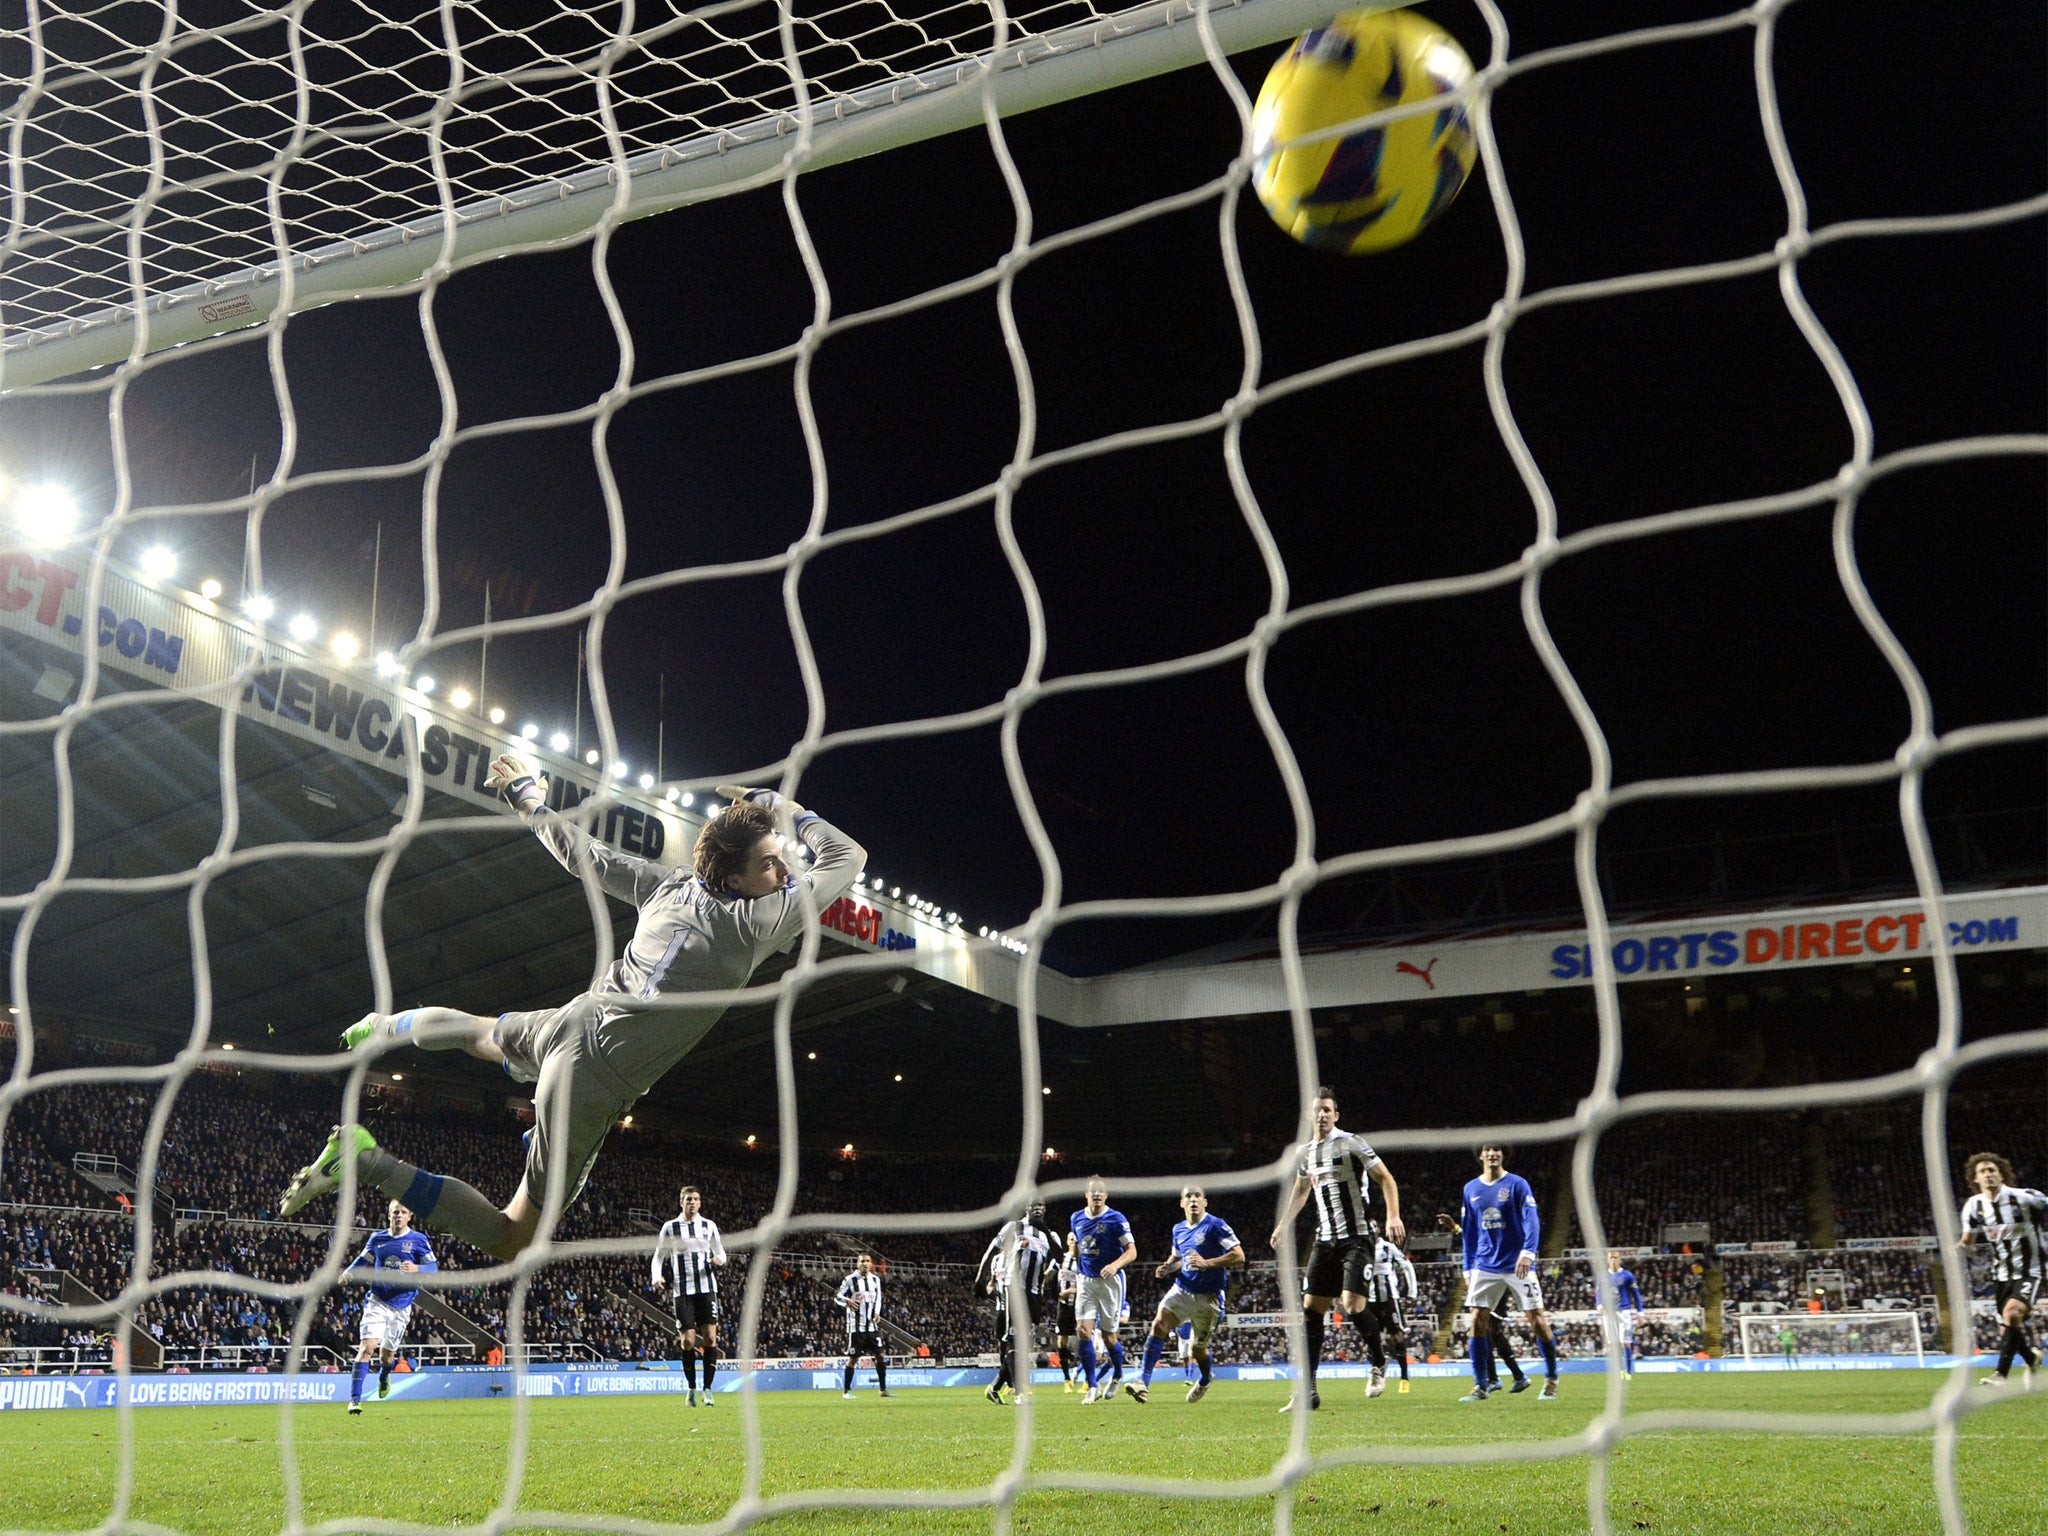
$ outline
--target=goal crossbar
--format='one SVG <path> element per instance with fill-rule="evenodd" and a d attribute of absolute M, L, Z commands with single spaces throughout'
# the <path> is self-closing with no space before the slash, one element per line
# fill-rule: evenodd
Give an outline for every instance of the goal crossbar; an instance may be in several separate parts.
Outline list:
<path fill-rule="evenodd" d="M 590 233 L 618 203 L 624 219 L 637 218 L 759 187 L 783 175 L 801 126 L 796 112 L 782 109 L 635 154 L 623 160 L 627 188 L 619 197 L 619 165 L 602 162 L 510 192 L 460 201 L 452 208 L 453 241 L 446 239 L 450 215 L 435 211 L 289 255 L 292 312 L 418 281 L 445 255 L 453 266 L 568 242 Z M 1195 0 L 1156 0 L 1094 21 L 1023 39 L 986 59 L 964 59 L 812 102 L 807 169 L 822 168 L 978 126 L 984 121 L 983 89 L 1005 117 L 1189 67 L 1205 60 Z M 0 394 L 120 362 L 133 352 L 136 306 L 131 301 L 18 327 L 0 334 Z M 284 285 L 274 260 L 144 296 L 149 353 L 261 324 L 276 311 Z M 1390 9 L 1392 0 L 1210 0 L 1210 24 L 1223 54 L 1271 44 L 1327 21 L 1340 9 Z"/>

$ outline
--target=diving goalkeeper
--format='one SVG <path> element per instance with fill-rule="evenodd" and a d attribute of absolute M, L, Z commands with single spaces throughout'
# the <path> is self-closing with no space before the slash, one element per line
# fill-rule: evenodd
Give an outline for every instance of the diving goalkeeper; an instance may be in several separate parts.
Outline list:
<path fill-rule="evenodd" d="M 565 1169 L 565 1205 L 579 1194 L 605 1135 L 623 1114 L 710 1031 L 730 1004 L 722 1000 L 661 1005 L 659 995 L 743 988 L 760 962 L 802 933 L 805 889 L 820 913 L 849 889 L 865 864 L 865 850 L 827 822 L 771 790 L 723 789 L 736 799 L 704 825 L 694 848 L 693 870 L 669 869 L 610 848 L 546 806 L 548 783 L 533 763 L 508 752 L 492 762 L 491 780 L 563 866 L 579 876 L 587 867 L 605 892 L 639 910 L 632 938 L 596 987 L 558 1008 L 485 1018 L 446 1007 L 420 1007 L 393 1015 L 370 1014 L 343 1034 L 346 1048 L 397 1039 L 428 1050 L 460 1049 L 501 1066 L 515 1081 L 535 1083 L 534 1118 L 521 1185 L 503 1210 L 462 1180 L 420 1170 L 384 1151 L 363 1127 L 337 1128 L 317 1157 L 295 1175 L 280 1204 L 286 1218 L 339 1185 L 345 1158 L 354 1157 L 360 1183 L 403 1203 L 418 1221 L 504 1259 L 513 1258 L 533 1239 L 553 1166 Z M 775 815 L 786 808 L 816 863 L 799 876 L 786 861 Z"/>

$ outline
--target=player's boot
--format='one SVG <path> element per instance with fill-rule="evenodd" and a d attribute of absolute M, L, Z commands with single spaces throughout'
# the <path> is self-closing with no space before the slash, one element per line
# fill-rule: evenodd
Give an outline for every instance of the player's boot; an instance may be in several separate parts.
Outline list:
<path fill-rule="evenodd" d="M 1003 1402 L 1001 1387 L 999 1383 L 991 1383 L 984 1395 L 990 1402 L 1001 1406 Z"/>
<path fill-rule="evenodd" d="M 360 1401 L 351 1401 L 347 1410 L 350 1415 L 360 1415 L 363 1411 Z"/>
<path fill-rule="evenodd" d="M 1996 1390 L 2001 1390 L 2010 1385 L 2007 1377 L 1996 1375 L 1990 1375 L 1980 1379 L 1980 1386 L 1987 1389 Z"/>
<path fill-rule="evenodd" d="M 1529 1389 L 1532 1384 L 1531 1379 L 1525 1374 L 1515 1376 L 1512 1386 L 1507 1389 L 1510 1395 L 1518 1394 Z M 1496 1384 L 1493 1390 L 1500 1390 Z"/>
<path fill-rule="evenodd" d="M 1146 1403 L 1149 1399 L 1149 1385 L 1126 1383 L 1124 1387 L 1125 1393 L 1141 1404 Z"/>
<path fill-rule="evenodd" d="M 689 1388 L 687 1391 L 687 1406 L 693 1408 L 698 1406 L 698 1394 L 696 1388 Z"/>
<path fill-rule="evenodd" d="M 1462 1403 L 1483 1402 L 1491 1395 L 1493 1389 L 1476 1383 L 1469 1393 L 1457 1400 Z"/>
<path fill-rule="evenodd" d="M 366 1129 L 359 1125 L 347 1128 L 336 1126 L 322 1150 L 314 1160 L 296 1173 L 280 1201 L 279 1213 L 282 1218 L 290 1218 L 317 1197 L 338 1187 L 344 1156 L 358 1156 L 377 1147 L 376 1141 Z"/>
<path fill-rule="evenodd" d="M 1199 1379 L 1189 1387 L 1185 1401 L 1191 1404 L 1199 1401 L 1206 1395 L 1211 1382 Z"/>
<path fill-rule="evenodd" d="M 1098 1389 L 1091 1386 L 1084 1390 L 1082 1401 L 1083 1406 L 1098 1402 Z"/>
<path fill-rule="evenodd" d="M 892 1398 L 894 1394 L 884 1387 L 878 1390 L 878 1396 L 885 1399 Z"/>
<path fill-rule="evenodd" d="M 701 1398 L 699 1406 L 708 1408 L 716 1405 L 716 1398 L 713 1389 L 707 1386 L 701 1390 Z"/>
<path fill-rule="evenodd" d="M 1068 1395 L 1072 1395 L 1075 1390 L 1074 1384 L 1071 1377 L 1063 1377 L 1063 1394 Z"/>
<path fill-rule="evenodd" d="M 1372 1367 L 1366 1393 L 1367 1399 L 1373 1399 L 1383 1395 L 1386 1387 L 1385 1371 L 1383 1367 Z"/>
<path fill-rule="evenodd" d="M 1398 1392 L 1401 1394 L 1409 1394 L 1411 1387 L 1410 1380 L 1404 1376 L 1398 1383 Z"/>
<path fill-rule="evenodd" d="M 341 1036 L 341 1043 L 344 1050 L 356 1050 L 373 1037 L 381 1016 L 372 1012 L 356 1023 L 345 1029 Z"/>
<path fill-rule="evenodd" d="M 1548 1377 L 1539 1395 L 1539 1400 L 1555 1400 L 1558 1396 L 1558 1380 L 1554 1377 Z"/>
<path fill-rule="evenodd" d="M 1320 1399 L 1319 1392 L 1312 1388 L 1308 1395 L 1308 1407 L 1310 1411 L 1320 1410 Z M 1291 1413 L 1294 1409 L 1296 1401 L 1291 1395 L 1289 1399 L 1278 1411 L 1283 1414 Z"/>
<path fill-rule="evenodd" d="M 378 1400 L 387 1400 L 390 1394 L 389 1372 L 380 1373 L 377 1394 Z"/>

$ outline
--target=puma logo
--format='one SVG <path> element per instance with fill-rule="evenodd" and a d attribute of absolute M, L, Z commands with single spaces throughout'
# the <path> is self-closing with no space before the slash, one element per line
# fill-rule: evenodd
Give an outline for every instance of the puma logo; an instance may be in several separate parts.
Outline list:
<path fill-rule="evenodd" d="M 1438 957 L 1432 957 L 1426 967 L 1418 967 L 1407 961 L 1398 961 L 1396 965 L 1396 973 L 1407 973 L 1422 979 L 1430 990 L 1434 990 L 1432 973 Z"/>

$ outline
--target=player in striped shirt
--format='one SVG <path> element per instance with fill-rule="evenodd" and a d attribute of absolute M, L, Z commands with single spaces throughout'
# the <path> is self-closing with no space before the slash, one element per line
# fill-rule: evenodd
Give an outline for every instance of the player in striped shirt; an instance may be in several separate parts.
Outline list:
<path fill-rule="evenodd" d="M 1996 1376 L 1982 1378 L 1986 1387 L 2004 1387 L 2016 1356 L 2024 1362 L 2028 1387 L 2039 1359 L 2027 1341 L 2025 1324 L 2044 1291 L 2044 1230 L 2048 1230 L 2048 1194 L 2013 1185 L 2011 1164 L 1995 1153 L 1983 1152 L 1971 1157 L 1965 1167 L 1966 1180 L 1977 1187 L 1961 1208 L 1961 1244 L 1966 1248 L 1981 1243 L 1990 1245 L 1995 1306 L 2003 1327 Z"/>
<path fill-rule="evenodd" d="M 652 1259 L 652 1283 L 659 1287 L 664 1281 L 664 1262 L 688 1389 L 689 1406 L 698 1406 L 698 1365 L 701 1353 L 703 1372 L 703 1406 L 714 1405 L 713 1387 L 718 1359 L 719 1286 L 714 1270 L 728 1263 L 717 1224 L 701 1215 L 701 1191 L 687 1184 L 679 1191 L 680 1215 L 662 1225 Z M 700 1352 L 698 1337 L 700 1330 L 705 1340 Z"/>
<path fill-rule="evenodd" d="M 1063 1377 L 1063 1392 L 1070 1395 L 1074 1390 L 1073 1374 L 1077 1356 L 1076 1345 L 1078 1326 L 1076 1311 L 1079 1281 L 1076 1261 L 1070 1252 L 1060 1258 L 1054 1269 L 1055 1283 L 1057 1287 L 1055 1342 Z"/>
<path fill-rule="evenodd" d="M 1294 1188 L 1269 1242 L 1278 1250 L 1304 1204 L 1313 1197 L 1317 1218 L 1317 1236 L 1303 1271 L 1307 1401 L 1310 1410 L 1321 1407 L 1316 1378 L 1324 1346 L 1327 1314 L 1340 1298 L 1347 1317 L 1363 1316 L 1370 1300 L 1372 1264 L 1378 1228 L 1369 1216 L 1371 1183 L 1378 1184 L 1386 1207 L 1385 1234 L 1397 1242 L 1405 1240 L 1398 1185 L 1384 1161 L 1362 1138 L 1338 1128 L 1339 1108 L 1333 1089 L 1319 1086 L 1312 1107 L 1315 1135 L 1296 1158 Z M 1280 1411 L 1293 1411 L 1293 1398 Z"/>
<path fill-rule="evenodd" d="M 1035 1313 L 1046 1285 L 1053 1242 L 1045 1223 L 1046 1211 L 1043 1202 L 1033 1202 L 1022 1220 L 1005 1223 L 983 1254 L 974 1280 L 975 1290 L 994 1299 L 999 1342 L 997 1376 L 984 1393 L 990 1402 L 1001 1404 L 1003 1387 L 1008 1386 L 1021 1397 L 1024 1393 L 1015 1380 L 1015 1358 L 1020 1340 L 1028 1352 L 1032 1347 Z"/>
<path fill-rule="evenodd" d="M 835 1296 L 835 1304 L 845 1312 L 848 1334 L 847 1359 L 844 1371 L 843 1398 L 852 1399 L 856 1364 L 863 1355 L 872 1356 L 878 1379 L 879 1397 L 888 1398 L 886 1358 L 880 1337 L 879 1324 L 883 1304 L 881 1280 L 871 1255 L 860 1254 L 855 1272 L 844 1277 Z"/>
<path fill-rule="evenodd" d="M 1415 1267 L 1400 1246 L 1382 1237 L 1376 1245 L 1373 1269 L 1374 1292 L 1367 1315 L 1373 1323 L 1385 1349 L 1399 1349 L 1400 1392 L 1409 1393 L 1409 1357 L 1405 1317 L 1401 1305 L 1403 1298 L 1414 1300 L 1420 1295 Z M 1384 1366 L 1377 1366 L 1376 1382 L 1368 1388 L 1368 1397 L 1380 1395 L 1372 1386 L 1384 1387 Z"/>

